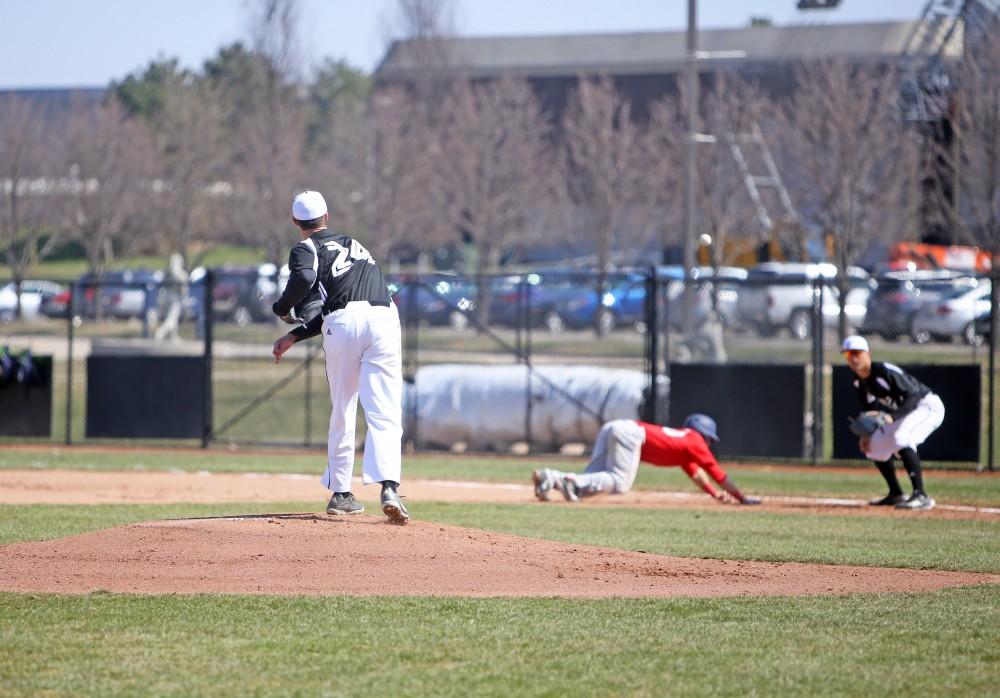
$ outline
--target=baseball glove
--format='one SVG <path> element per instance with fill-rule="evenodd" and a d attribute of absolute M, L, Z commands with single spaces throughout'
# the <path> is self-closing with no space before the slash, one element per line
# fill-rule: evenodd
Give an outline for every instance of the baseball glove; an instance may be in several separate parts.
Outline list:
<path fill-rule="evenodd" d="M 316 293 L 312 292 L 292 308 L 288 315 L 283 316 L 279 319 L 289 324 L 306 324 L 316 315 L 322 312 L 323 301 Z"/>
<path fill-rule="evenodd" d="M 867 411 L 861 413 L 853 419 L 849 418 L 850 429 L 853 434 L 859 437 L 869 436 L 880 429 L 888 423 L 888 415 L 880 411 Z"/>

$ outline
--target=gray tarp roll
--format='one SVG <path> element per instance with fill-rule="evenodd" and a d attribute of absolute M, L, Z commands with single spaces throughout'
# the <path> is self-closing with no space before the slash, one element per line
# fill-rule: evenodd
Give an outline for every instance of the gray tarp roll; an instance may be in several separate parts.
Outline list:
<path fill-rule="evenodd" d="M 638 419 L 648 379 L 642 371 L 599 367 L 550 365 L 535 367 L 531 376 L 525 365 L 484 365 L 445 364 L 422 367 L 417 371 L 414 384 L 407 384 L 404 405 L 405 430 L 411 439 L 415 431 L 417 447 L 451 448 L 461 442 L 470 450 L 508 450 L 512 444 L 527 441 L 527 392 L 529 384 L 532 398 L 530 431 L 531 445 L 554 450 L 568 443 L 592 444 L 601 425 L 611 419 Z"/>

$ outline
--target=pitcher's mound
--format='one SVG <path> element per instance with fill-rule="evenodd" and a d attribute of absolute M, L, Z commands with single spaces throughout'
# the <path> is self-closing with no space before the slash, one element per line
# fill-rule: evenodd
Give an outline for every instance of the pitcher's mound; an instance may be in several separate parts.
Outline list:
<path fill-rule="evenodd" d="M 689 559 L 546 541 L 417 521 L 405 526 L 391 526 L 383 518 L 363 515 L 344 518 L 308 513 L 223 518 L 159 521 L 119 527 L 57 540 L 0 546 L 0 589 L 10 591 L 81 593 L 97 590 L 143 593 L 190 593 L 203 592 L 273 594 L 426 595 L 485 597 L 498 596 L 637 597 L 828 594 L 853 592 L 918 591 L 985 582 L 1000 583 L 1000 575 L 784 563 Z"/>

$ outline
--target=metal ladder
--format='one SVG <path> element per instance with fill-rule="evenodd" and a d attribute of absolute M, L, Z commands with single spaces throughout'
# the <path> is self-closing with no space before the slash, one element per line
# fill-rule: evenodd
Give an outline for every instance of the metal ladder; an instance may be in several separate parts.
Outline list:
<path fill-rule="evenodd" d="M 904 120 L 926 122 L 940 118 L 948 109 L 949 95 L 954 86 L 953 79 L 943 65 L 943 52 L 964 20 L 969 4 L 966 0 L 928 0 L 920 18 L 908 37 L 902 53 L 906 71 L 902 81 L 901 104 Z"/>
<path fill-rule="evenodd" d="M 761 194 L 761 188 L 773 188 L 777 194 L 784 213 L 784 220 L 793 222 L 798 220 L 798 216 L 769 149 L 758 124 L 754 122 L 750 130 L 744 133 L 726 133 L 726 140 L 740 173 L 748 193 L 757 211 L 757 218 L 766 236 L 774 230 L 774 221 Z M 743 151 L 744 146 L 758 147 L 767 174 L 754 174 L 751 170 Z"/>

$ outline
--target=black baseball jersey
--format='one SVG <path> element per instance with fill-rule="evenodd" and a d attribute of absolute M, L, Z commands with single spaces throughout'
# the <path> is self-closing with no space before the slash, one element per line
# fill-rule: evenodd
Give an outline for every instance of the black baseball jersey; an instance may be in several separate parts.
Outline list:
<path fill-rule="evenodd" d="M 322 228 L 292 247 L 289 256 L 289 280 L 281 297 L 272 306 L 276 315 L 285 316 L 304 298 L 317 293 L 322 302 L 322 312 L 291 332 L 302 339 L 320 334 L 323 316 L 342 308 L 352 301 L 366 301 L 376 305 L 388 305 L 390 301 L 385 280 L 379 268 L 367 250 L 353 238 Z"/>
<path fill-rule="evenodd" d="M 868 410 L 876 409 L 889 414 L 898 419 L 913 411 L 920 400 L 931 392 L 929 388 L 894 364 L 886 362 L 872 362 L 870 375 L 864 379 L 856 376 L 854 381 L 863 409 Z"/>

